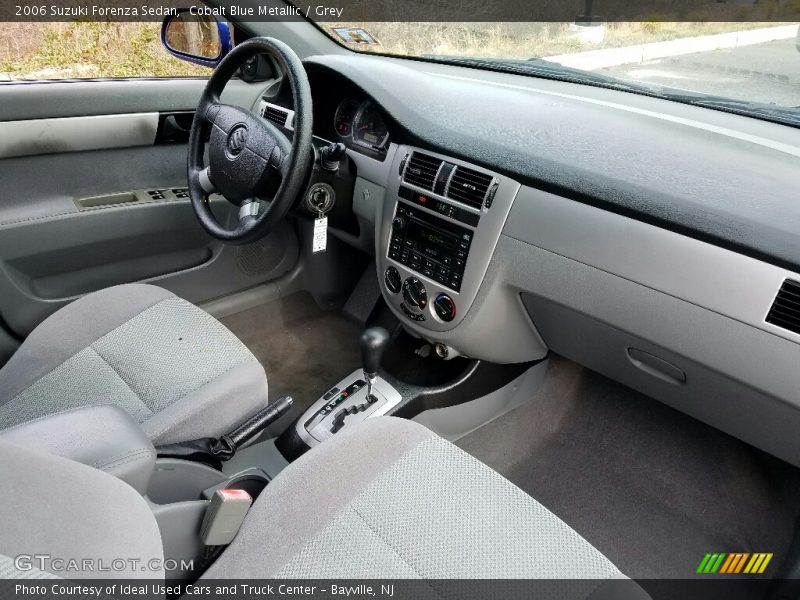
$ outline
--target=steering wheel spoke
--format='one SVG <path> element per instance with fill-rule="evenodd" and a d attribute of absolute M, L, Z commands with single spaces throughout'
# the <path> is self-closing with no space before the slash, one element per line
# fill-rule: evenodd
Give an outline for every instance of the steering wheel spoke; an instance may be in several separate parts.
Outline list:
<path fill-rule="evenodd" d="M 232 244 L 248 243 L 266 235 L 299 199 L 313 163 L 312 142 L 312 116 L 310 88 L 302 62 L 284 42 L 269 38 L 252 38 L 239 45 L 222 60 L 210 78 L 197 109 L 198 116 L 190 133 L 188 170 L 190 199 L 202 226 L 212 236 Z M 220 103 L 219 99 L 225 85 L 245 61 L 258 54 L 268 54 L 277 60 L 290 84 L 295 110 L 294 133 L 291 141 L 279 130 L 259 115 L 236 106 Z M 217 221 L 205 199 L 210 193 L 218 192 L 239 207 L 239 219 L 234 229 L 229 229 Z M 204 166 L 205 133 L 211 126 L 208 144 L 208 167 Z"/>
<path fill-rule="evenodd" d="M 210 172 L 210 167 L 207 167 L 202 170 L 198 172 L 198 181 L 200 186 L 205 193 L 205 194 L 210 195 L 217 191 L 211 179 Z"/>
<path fill-rule="evenodd" d="M 258 216 L 261 207 L 261 203 L 256 199 L 249 199 L 240 205 L 238 214 L 240 222 L 249 218 Z"/>

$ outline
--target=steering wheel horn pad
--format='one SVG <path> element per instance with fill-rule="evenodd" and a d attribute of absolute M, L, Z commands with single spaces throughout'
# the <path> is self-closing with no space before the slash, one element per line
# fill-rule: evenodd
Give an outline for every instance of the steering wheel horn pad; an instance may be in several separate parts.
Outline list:
<path fill-rule="evenodd" d="M 209 144 L 209 165 L 210 177 L 217 190 L 228 200 L 237 204 L 259 196 L 280 167 L 285 157 L 291 153 L 291 145 L 283 134 L 274 126 L 265 122 L 243 109 L 233 106 L 217 105 L 212 123 Z"/>
<path fill-rule="evenodd" d="M 284 43 L 271 38 L 256 37 L 237 45 L 219 64 L 210 78 L 198 105 L 190 133 L 187 170 L 190 201 L 202 226 L 211 236 L 231 244 L 246 244 L 264 237 L 286 214 L 304 192 L 313 163 L 311 94 L 307 76 L 299 57 Z M 250 111 L 240 107 L 220 103 L 220 97 L 226 84 L 248 58 L 264 53 L 275 59 L 290 84 L 295 112 L 291 142 L 278 127 Z M 261 210 L 240 209 L 238 221 L 232 228 L 220 224 L 209 208 L 208 195 L 215 191 L 242 208 L 258 201 Z M 208 138 L 208 168 L 204 164 L 205 142 Z M 264 195 L 269 191 L 277 189 L 270 199 Z"/>

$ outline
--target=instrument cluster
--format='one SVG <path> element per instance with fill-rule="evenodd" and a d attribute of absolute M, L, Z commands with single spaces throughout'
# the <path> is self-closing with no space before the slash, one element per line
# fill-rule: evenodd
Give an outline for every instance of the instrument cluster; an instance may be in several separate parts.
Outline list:
<path fill-rule="evenodd" d="M 364 148 L 376 152 L 384 152 L 389 144 L 389 131 L 381 111 L 371 100 L 361 100 L 350 97 L 342 100 L 338 105 L 335 113 L 333 126 L 337 136 L 346 144 Z"/>

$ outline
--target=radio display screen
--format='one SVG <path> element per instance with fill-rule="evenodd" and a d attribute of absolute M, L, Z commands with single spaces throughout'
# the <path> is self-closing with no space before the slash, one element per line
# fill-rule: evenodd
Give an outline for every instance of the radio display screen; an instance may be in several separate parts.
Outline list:
<path fill-rule="evenodd" d="M 417 252 L 421 252 L 435 259 L 441 256 L 447 256 L 451 255 L 458 245 L 458 237 L 452 234 L 427 226 L 415 221 L 411 221 L 407 226 L 406 231 L 406 242 L 410 241 Z"/>

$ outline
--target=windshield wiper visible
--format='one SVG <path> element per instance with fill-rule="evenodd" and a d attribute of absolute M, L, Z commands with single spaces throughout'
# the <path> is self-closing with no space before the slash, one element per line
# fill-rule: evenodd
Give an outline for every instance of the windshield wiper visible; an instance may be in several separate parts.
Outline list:
<path fill-rule="evenodd" d="M 585 84 L 645 95 L 762 119 L 800 127 L 800 107 L 782 107 L 777 105 L 757 103 L 654 85 L 647 85 L 624 81 L 611 76 L 563 66 L 554 62 L 539 58 L 527 59 L 479 58 L 463 56 L 441 56 L 427 55 L 426 58 L 457 65 L 511 73 L 528 75 L 567 82 Z"/>

